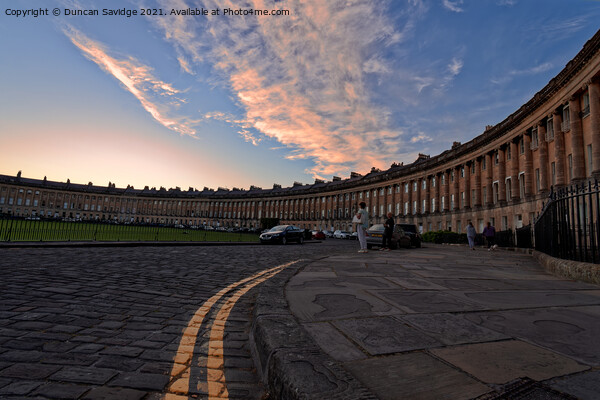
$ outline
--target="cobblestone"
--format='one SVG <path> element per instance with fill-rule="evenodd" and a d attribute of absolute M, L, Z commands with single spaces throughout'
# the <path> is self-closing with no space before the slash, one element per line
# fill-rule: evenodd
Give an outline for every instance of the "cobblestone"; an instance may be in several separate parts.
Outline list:
<path fill-rule="evenodd" d="M 198 308 L 213 295 L 226 286 L 261 271 L 298 259 L 314 259 L 336 252 L 346 252 L 358 245 L 353 242 L 332 240 L 317 244 L 278 246 L 159 247 L 45 248 L 0 248 L 0 267 L 3 272 L 3 289 L 0 293 L 0 398 L 85 399 L 89 400 L 110 399 L 133 400 L 159 398 L 166 392 L 171 380 L 170 375 L 182 333 Z M 234 306 L 226 323 L 223 344 L 225 376 L 231 398 L 260 399 L 264 395 L 251 354 L 249 342 L 256 288 L 246 293 Z M 201 327 L 194 352 L 194 360 L 206 362 L 210 329 Z M 204 366 L 192 363 L 191 377 L 206 378 Z M 206 392 L 206 382 L 190 382 L 190 391 L 202 394 Z M 282 286 L 289 276 L 279 282 Z"/>

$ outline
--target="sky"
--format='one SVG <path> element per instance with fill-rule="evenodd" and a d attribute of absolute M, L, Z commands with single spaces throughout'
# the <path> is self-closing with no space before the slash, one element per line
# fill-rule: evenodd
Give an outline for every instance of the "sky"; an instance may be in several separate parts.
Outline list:
<path fill-rule="evenodd" d="M 386 170 L 394 162 L 412 163 L 420 152 L 434 156 L 450 148 L 455 140 L 464 143 L 483 133 L 486 126 L 500 123 L 546 85 L 600 28 L 600 0 L 261 0 L 247 1 L 137 0 L 123 1 L 55 0 L 3 0 L 0 11 L 0 174 L 15 175 L 21 170 L 24 177 L 105 186 L 111 181 L 118 187 L 236 188 L 290 186 L 295 182 L 312 183 L 316 179 L 348 178 L 352 170 L 365 175 L 374 167 Z M 249 10 L 268 10 L 281 15 L 250 15 Z M 189 9 L 201 15 L 184 15 Z"/>

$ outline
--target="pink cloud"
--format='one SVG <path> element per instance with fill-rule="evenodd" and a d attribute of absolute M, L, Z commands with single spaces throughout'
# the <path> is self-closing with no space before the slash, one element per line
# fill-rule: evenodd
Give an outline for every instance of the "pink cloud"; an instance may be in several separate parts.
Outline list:
<path fill-rule="evenodd" d="M 132 94 L 139 100 L 143 108 L 158 122 L 169 129 L 182 134 L 194 136 L 196 132 L 192 127 L 193 122 L 183 117 L 177 117 L 172 115 L 169 104 L 165 104 L 163 98 L 169 98 L 170 104 L 175 105 L 186 101 L 173 96 L 181 92 L 169 84 L 154 77 L 149 67 L 142 64 L 131 57 L 118 59 L 109 55 L 107 49 L 100 43 L 90 39 L 79 31 L 71 27 L 63 31 L 76 47 L 80 49 L 85 56 L 115 78 Z"/>

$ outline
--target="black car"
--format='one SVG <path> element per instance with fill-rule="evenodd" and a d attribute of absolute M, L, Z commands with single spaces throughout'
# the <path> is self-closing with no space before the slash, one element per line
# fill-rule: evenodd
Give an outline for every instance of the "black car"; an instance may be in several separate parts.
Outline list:
<path fill-rule="evenodd" d="M 274 227 L 260 235 L 260 240 L 262 244 L 269 243 L 275 243 L 286 244 L 289 242 L 296 242 L 300 244 L 304 244 L 304 230 L 296 227 L 292 225 L 280 225 Z"/>
<path fill-rule="evenodd" d="M 417 248 L 420 248 L 422 239 L 420 234 L 415 224 L 404 224 L 400 223 L 402 224 L 396 224 L 398 225 L 403 229 L 406 234 L 410 236 L 411 241 L 411 245 Z"/>
<path fill-rule="evenodd" d="M 384 224 L 375 224 L 369 228 L 366 232 L 366 236 L 367 248 L 370 249 L 374 246 L 382 246 L 383 235 L 384 231 Z M 390 248 L 395 249 L 400 247 L 411 248 L 411 240 L 410 236 L 406 234 L 400 226 L 394 224 L 394 230 L 391 241 Z"/>

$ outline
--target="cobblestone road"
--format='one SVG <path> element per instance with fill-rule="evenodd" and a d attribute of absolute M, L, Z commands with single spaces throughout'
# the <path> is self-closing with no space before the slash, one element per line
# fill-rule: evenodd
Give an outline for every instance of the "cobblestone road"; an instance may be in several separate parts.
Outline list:
<path fill-rule="evenodd" d="M 202 325 L 198 320 L 199 308 L 224 288 L 267 269 L 298 259 L 312 259 L 340 252 L 355 251 L 357 243 L 330 239 L 324 242 L 304 245 L 272 246 L 85 248 L 0 249 L 1 290 L 0 295 L 0 398 L 105 399 L 159 399 L 170 393 L 173 399 L 188 390 L 189 396 L 205 398 L 209 389 L 210 373 L 210 354 L 220 355 L 229 398 L 261 398 L 265 394 L 257 379 L 248 343 L 255 286 L 241 290 L 233 308 L 222 307 L 220 312 L 229 314 L 219 343 L 219 323 L 212 324 L 218 311 L 209 307 Z M 183 353 L 187 350 L 194 357 L 174 360 Z M 207 344 L 214 335 L 217 345 Z M 182 340 L 184 330 L 188 336 Z"/>

